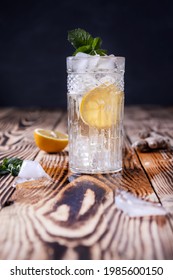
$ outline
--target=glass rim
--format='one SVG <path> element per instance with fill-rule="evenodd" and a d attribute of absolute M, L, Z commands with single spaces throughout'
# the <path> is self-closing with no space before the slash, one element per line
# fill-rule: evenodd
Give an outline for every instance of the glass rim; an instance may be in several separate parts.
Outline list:
<path fill-rule="evenodd" d="M 125 57 L 123 56 L 101 56 L 93 55 L 91 56 L 85 56 L 81 57 L 77 56 L 79 57 L 73 56 L 67 56 L 66 59 L 72 59 L 76 60 L 85 59 L 92 59 L 98 57 L 102 59 L 102 58 L 105 59 L 118 59 L 116 58 L 125 60 Z"/>

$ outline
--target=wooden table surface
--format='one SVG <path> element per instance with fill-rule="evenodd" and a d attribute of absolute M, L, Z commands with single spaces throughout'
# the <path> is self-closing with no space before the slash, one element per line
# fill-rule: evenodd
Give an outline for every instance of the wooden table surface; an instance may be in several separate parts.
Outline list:
<path fill-rule="evenodd" d="M 123 171 L 116 174 L 83 175 L 79 176 L 72 174 L 68 171 L 68 149 L 60 153 L 54 154 L 47 154 L 36 147 L 33 138 L 33 130 L 38 127 L 59 130 L 63 132 L 67 132 L 67 116 L 65 112 L 58 110 L 32 110 L 8 108 L 0 108 L 0 161 L 5 157 L 12 157 L 16 156 L 23 159 L 38 160 L 43 167 L 53 180 L 46 185 L 32 184 L 15 189 L 11 187 L 15 178 L 11 176 L 0 176 L 0 197 L 2 208 L 0 212 L 0 259 L 173 259 L 173 155 L 171 151 L 163 150 L 147 153 L 139 153 L 130 146 L 137 139 L 140 129 L 147 128 L 156 131 L 173 139 L 173 108 L 125 107 L 125 119 L 124 166 Z M 137 218 L 132 218 L 116 208 L 115 201 L 115 191 L 120 187 L 138 196 L 148 200 L 161 202 L 168 213 L 166 216 L 149 216 Z"/>

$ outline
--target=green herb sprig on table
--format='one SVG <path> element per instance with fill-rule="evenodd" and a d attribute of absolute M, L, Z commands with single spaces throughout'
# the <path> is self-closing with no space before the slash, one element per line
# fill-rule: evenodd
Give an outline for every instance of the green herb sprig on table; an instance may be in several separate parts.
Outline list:
<path fill-rule="evenodd" d="M 97 54 L 103 56 L 107 54 L 107 51 L 102 49 L 101 48 L 102 41 L 100 37 L 93 38 L 89 33 L 82 29 L 78 28 L 79 29 L 75 29 L 68 32 L 68 40 L 73 46 L 76 49 L 73 55 L 75 55 L 79 52 L 88 53 L 86 54 L 95 55 Z"/>
<path fill-rule="evenodd" d="M 21 166 L 23 162 L 24 161 L 18 158 L 4 158 L 1 164 L 0 165 L 0 175 L 6 175 L 11 173 L 12 176 L 17 176 L 20 170 Z"/>

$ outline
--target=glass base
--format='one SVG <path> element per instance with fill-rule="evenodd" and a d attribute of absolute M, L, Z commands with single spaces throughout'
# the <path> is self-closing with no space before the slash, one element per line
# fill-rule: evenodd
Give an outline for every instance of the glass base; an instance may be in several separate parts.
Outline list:
<path fill-rule="evenodd" d="M 90 171 L 84 170 L 77 168 L 70 168 L 72 167 L 69 168 L 72 173 L 81 174 L 103 174 L 116 173 L 121 171 L 122 169 L 122 167 L 117 169 L 109 170 L 92 170 Z"/>

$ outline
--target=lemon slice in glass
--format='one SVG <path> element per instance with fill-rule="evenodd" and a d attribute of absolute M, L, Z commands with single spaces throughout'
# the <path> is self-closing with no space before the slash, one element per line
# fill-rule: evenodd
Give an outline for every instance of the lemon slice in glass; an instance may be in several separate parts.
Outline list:
<path fill-rule="evenodd" d="M 37 146 L 42 150 L 49 153 L 54 153 L 62 151 L 67 145 L 68 143 L 68 135 L 60 132 L 58 131 L 47 130 L 39 128 L 38 128 L 34 130 L 34 139 Z"/>
<path fill-rule="evenodd" d="M 80 115 L 84 123 L 92 127 L 94 127 L 98 129 L 106 129 L 111 127 L 111 126 L 116 124 L 120 114 L 121 106 L 123 98 L 123 92 L 122 92 L 113 84 L 105 84 L 100 86 L 99 86 L 91 90 L 83 96 L 83 97 L 80 104 Z"/>

